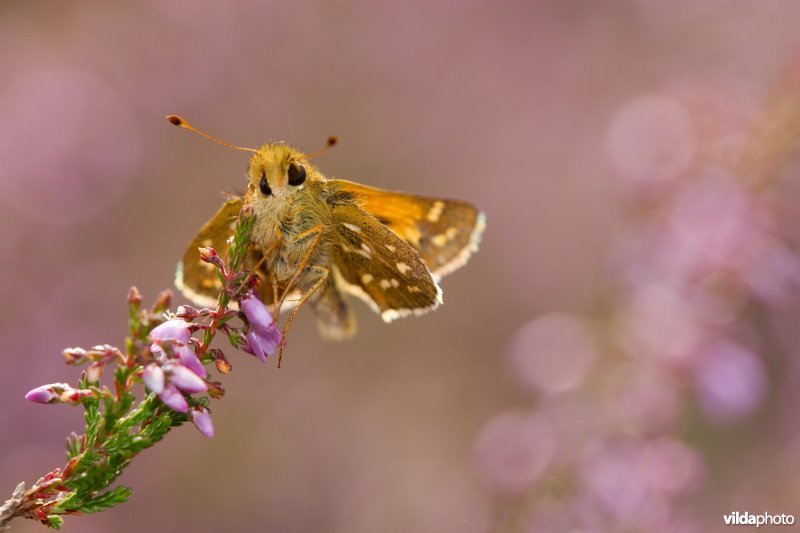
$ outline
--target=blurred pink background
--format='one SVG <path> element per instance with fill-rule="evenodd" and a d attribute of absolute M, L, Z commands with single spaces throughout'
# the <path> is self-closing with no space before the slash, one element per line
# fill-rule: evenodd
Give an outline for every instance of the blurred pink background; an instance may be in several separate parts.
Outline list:
<path fill-rule="evenodd" d="M 220 204 L 220 191 L 242 190 L 247 157 L 170 126 L 162 116 L 175 112 L 213 135 L 245 147 L 280 138 L 312 151 L 334 132 L 342 144 L 316 161 L 325 174 L 370 185 L 471 201 L 487 212 L 488 226 L 480 251 L 464 269 L 443 280 L 445 305 L 433 314 L 385 325 L 362 304 L 356 303 L 360 332 L 354 340 L 332 345 L 319 339 L 311 313 L 300 313 L 283 369 L 231 351 L 233 373 L 223 379 L 228 395 L 213 406 L 217 436 L 209 440 L 187 425 L 136 459 L 120 480 L 136 491 L 130 502 L 103 514 L 67 518 L 63 531 L 217 531 L 444 532 L 597 530 L 722 531 L 722 515 L 735 511 L 800 514 L 800 441 L 798 348 L 800 200 L 795 153 L 800 121 L 800 5 L 790 1 L 756 2 L 623 0 L 618 2 L 213 2 L 161 1 L 40 3 L 6 0 L 0 7 L 0 245 L 3 249 L 0 336 L 0 501 L 23 479 L 29 483 L 64 461 L 64 437 L 83 426 L 79 409 L 26 403 L 23 394 L 41 383 L 76 380 L 78 371 L 62 364 L 62 348 L 123 341 L 126 290 L 135 283 L 149 300 L 170 284 L 186 242 Z M 42 531 L 40 524 L 16 521 L 14 531 Z"/>

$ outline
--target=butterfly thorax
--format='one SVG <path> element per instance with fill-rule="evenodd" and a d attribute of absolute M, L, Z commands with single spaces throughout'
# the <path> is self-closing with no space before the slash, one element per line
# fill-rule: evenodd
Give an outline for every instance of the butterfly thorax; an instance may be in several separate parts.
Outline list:
<path fill-rule="evenodd" d="M 258 191 L 248 191 L 249 203 L 253 206 L 256 216 L 256 223 L 253 229 L 252 240 L 265 255 L 264 259 L 266 270 L 272 274 L 279 283 L 284 283 L 292 278 L 309 251 L 313 247 L 308 263 L 309 266 L 323 266 L 328 262 L 330 246 L 329 239 L 324 231 L 319 243 L 314 247 L 314 234 L 308 233 L 316 227 L 326 228 L 331 224 L 330 209 L 324 201 L 322 192 L 323 182 L 315 180 L 310 180 L 290 195 L 272 198 L 268 201 L 258 197 Z"/>

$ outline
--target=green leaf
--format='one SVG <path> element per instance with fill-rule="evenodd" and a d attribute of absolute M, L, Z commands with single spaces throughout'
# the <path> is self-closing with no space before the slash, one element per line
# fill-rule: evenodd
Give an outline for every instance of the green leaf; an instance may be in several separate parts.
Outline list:
<path fill-rule="evenodd" d="M 47 515 L 47 526 L 55 530 L 59 530 L 63 524 L 63 518 L 55 514 Z"/>
<path fill-rule="evenodd" d="M 82 443 L 82 438 L 78 435 L 73 432 L 66 440 L 67 458 L 68 461 L 77 456 L 81 453 Z"/>
<path fill-rule="evenodd" d="M 53 514 L 63 514 L 71 510 L 75 510 L 75 503 L 77 496 L 77 492 L 71 492 L 66 495 L 58 499 L 56 503 L 50 510 Z"/>
<path fill-rule="evenodd" d="M 103 511 L 112 507 L 118 504 L 123 503 L 131 496 L 133 492 L 131 488 L 124 486 L 119 486 L 89 500 L 83 502 L 76 510 L 79 512 L 89 514 Z"/>
<path fill-rule="evenodd" d="M 132 410 L 124 417 L 120 418 L 117 422 L 117 427 L 115 431 L 119 428 L 129 429 L 140 424 L 146 420 L 152 417 L 159 403 L 155 394 L 151 393 L 143 399 L 137 407 Z"/>
<path fill-rule="evenodd" d="M 100 427 L 102 420 L 102 416 L 99 411 L 99 400 L 92 398 L 82 402 L 86 411 L 84 416 L 86 424 L 85 432 L 87 445 L 90 445 L 94 443 L 98 437 Z"/>

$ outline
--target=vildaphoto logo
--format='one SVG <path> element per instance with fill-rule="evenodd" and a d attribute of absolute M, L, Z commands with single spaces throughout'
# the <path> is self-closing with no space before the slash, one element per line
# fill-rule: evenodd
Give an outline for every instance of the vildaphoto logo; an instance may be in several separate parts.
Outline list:
<path fill-rule="evenodd" d="M 779 514 L 771 515 L 766 512 L 759 514 L 752 514 L 748 512 L 740 512 L 736 511 L 722 517 L 726 525 L 743 525 L 759 527 L 763 525 L 793 525 L 795 521 L 794 515 L 788 514 Z"/>

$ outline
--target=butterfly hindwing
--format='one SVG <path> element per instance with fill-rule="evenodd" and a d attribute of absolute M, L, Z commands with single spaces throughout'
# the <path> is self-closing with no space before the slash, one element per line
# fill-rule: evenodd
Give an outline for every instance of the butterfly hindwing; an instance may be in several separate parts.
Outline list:
<path fill-rule="evenodd" d="M 332 252 L 333 257 L 332 272 L 337 287 L 364 300 L 371 307 L 387 322 L 411 314 L 422 314 L 439 306 L 442 302 L 441 291 L 426 265 L 412 246 L 401 239 L 375 218 L 355 205 L 340 205 L 333 208 L 333 221 L 340 236 Z"/>
<path fill-rule="evenodd" d="M 485 216 L 469 203 L 453 200 L 429 198 L 406 193 L 387 191 L 344 180 L 331 180 L 331 186 L 337 190 L 349 192 L 360 207 L 413 247 L 428 266 L 435 277 L 440 278 L 463 266 L 471 254 L 477 250 L 485 225 Z"/>
<path fill-rule="evenodd" d="M 217 273 L 217 269 L 211 264 L 201 261 L 198 247 L 213 247 L 221 257 L 226 257 L 228 249 L 228 239 L 232 234 L 238 213 L 241 209 L 243 200 L 239 197 L 233 197 L 228 199 L 215 214 L 200 230 L 189 244 L 178 266 L 175 283 L 177 288 L 189 299 L 198 305 L 211 306 L 215 304 L 222 285 Z"/>

